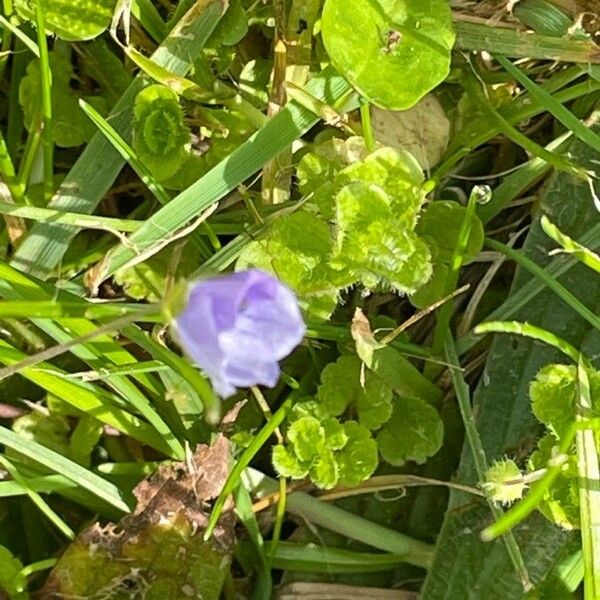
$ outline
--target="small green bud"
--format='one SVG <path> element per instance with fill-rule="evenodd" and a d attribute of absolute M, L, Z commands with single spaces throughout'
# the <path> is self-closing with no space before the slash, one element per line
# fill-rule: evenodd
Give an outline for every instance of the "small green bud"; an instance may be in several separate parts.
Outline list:
<path fill-rule="evenodd" d="M 503 504 L 509 504 L 522 497 L 526 486 L 523 476 L 519 468 L 515 462 L 509 459 L 503 459 L 495 462 L 487 471 L 485 477 L 485 481 L 482 486 L 489 498 L 496 502 Z"/>

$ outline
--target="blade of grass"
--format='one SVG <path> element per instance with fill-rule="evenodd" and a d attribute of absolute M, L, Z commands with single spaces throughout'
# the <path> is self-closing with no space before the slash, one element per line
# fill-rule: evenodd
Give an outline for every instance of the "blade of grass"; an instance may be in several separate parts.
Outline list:
<path fill-rule="evenodd" d="M 267 162 L 279 153 L 318 122 L 318 117 L 308 110 L 295 103 L 291 102 L 235 151 L 205 175 L 153 215 L 141 228 L 129 237 L 129 242 L 141 252 L 151 247 L 171 233 L 176 231 L 260 169 Z M 350 92 L 349 85 L 330 68 L 311 80 L 307 87 L 314 96 L 334 104 L 344 100 Z M 134 257 L 135 253 L 130 247 L 120 246 L 108 255 L 99 277 L 107 278 Z"/>
<path fill-rule="evenodd" d="M 507 300 L 486 318 L 490 321 L 507 320 L 545 289 L 545 285 L 539 278 L 534 278 L 518 289 L 513 291 Z M 568 256 L 558 256 L 544 270 L 550 278 L 557 278 L 563 275 L 577 263 L 576 259 Z M 593 249 L 600 247 L 600 224 L 595 224 L 585 234 L 581 236 L 580 243 Z M 469 334 L 458 341 L 459 354 L 469 351 L 479 340 L 479 336 L 473 334 Z"/>
<path fill-rule="evenodd" d="M 16 300 L 38 300 L 48 302 L 54 299 L 82 303 L 85 307 L 87 303 L 64 291 L 57 291 L 54 286 L 40 283 L 17 271 L 5 263 L 0 262 L 0 296 Z M 110 379 L 106 382 L 126 400 L 141 415 L 156 429 L 171 448 L 171 455 L 181 459 L 185 456 L 180 442 L 173 435 L 161 416 L 156 412 L 146 396 L 127 377 L 117 376 Z M 71 352 L 95 369 L 101 368 L 106 362 L 118 365 L 129 364 L 135 361 L 135 357 L 108 336 L 102 336 L 93 342 L 73 347 Z M 49 335 L 59 343 L 67 343 L 75 337 L 89 334 L 97 329 L 97 325 L 88 319 L 61 319 L 60 324 L 44 319 L 34 319 L 33 323 Z M 164 392 L 151 376 L 141 373 L 135 373 L 134 377 L 143 387 L 151 393 L 155 403 L 169 419 L 171 425 L 180 423 L 180 419 L 176 413 L 172 404 L 164 400 Z"/>
<path fill-rule="evenodd" d="M 71 225 L 82 228 L 103 230 L 109 232 L 135 232 L 141 225 L 143 221 L 98 216 L 94 215 L 90 216 L 82 214 L 32 206 L 26 206 L 0 201 L 0 214 L 41 222 Z"/>
<path fill-rule="evenodd" d="M 224 485 L 212 509 L 204 535 L 205 542 L 210 538 L 214 529 L 217 524 L 228 496 L 233 492 L 240 482 L 243 471 L 247 468 L 251 461 L 283 421 L 292 403 L 292 397 L 289 397 L 278 409 L 263 427 L 260 431 L 256 433 L 251 442 L 238 459 L 230 472 Z"/>
<path fill-rule="evenodd" d="M 20 485 L 33 503 L 42 513 L 65 537 L 71 541 L 75 539 L 75 535 L 73 531 L 48 504 L 40 495 L 39 493 L 32 488 L 26 478 L 23 477 L 12 463 L 4 456 L 0 454 L 0 463 L 11 476 L 14 481 Z"/>
<path fill-rule="evenodd" d="M 165 23 L 157 9 L 150 0 L 134 0 L 132 6 L 131 12 L 140 22 L 144 28 L 148 33 L 156 42 L 160 43 L 163 41 L 165 34 Z"/>
<path fill-rule="evenodd" d="M 530 96 L 545 106 L 547 111 L 549 112 L 560 122 L 576 136 L 596 151 L 600 153 L 600 137 L 596 133 L 586 126 L 565 107 L 555 99 L 553 95 L 549 93 L 534 82 L 522 71 L 516 67 L 507 59 L 500 55 L 493 56 L 511 76 L 512 76 L 529 92 Z"/>
<path fill-rule="evenodd" d="M 287 512 L 303 520 L 341 534 L 349 538 L 390 553 L 399 555 L 403 557 L 403 562 L 426 568 L 430 565 L 433 553 L 433 547 L 425 543 L 393 530 L 315 498 L 305 492 L 293 492 L 287 496 Z M 246 469 L 243 474 L 242 480 L 249 491 L 259 498 L 269 495 L 278 491 L 280 484 L 254 469 Z"/>
<path fill-rule="evenodd" d="M 545 343 L 557 349 L 577 363 L 579 359 L 579 351 L 569 343 L 553 333 L 529 323 L 522 323 L 514 321 L 508 321 L 504 322 L 498 321 L 489 321 L 476 326 L 474 331 L 476 335 L 481 335 L 489 333 L 503 333 L 519 335 L 537 340 Z"/>
<path fill-rule="evenodd" d="M 547 287 L 553 291 L 567 304 L 596 329 L 600 331 L 600 317 L 591 310 L 580 301 L 554 278 L 548 274 L 546 270 L 541 267 L 522 253 L 508 246 L 490 238 L 485 238 L 486 245 L 510 258 L 537 278 Z"/>
<path fill-rule="evenodd" d="M 173 437 L 172 434 L 166 439 L 152 427 L 134 415 L 118 407 L 121 403 L 116 396 L 88 383 L 70 380 L 64 376 L 64 372 L 47 364 L 41 364 L 41 368 L 27 367 L 20 370 L 20 374 L 58 398 L 82 412 L 155 449 L 173 457 L 174 452 L 169 446 L 169 439 Z M 24 359 L 25 354 L 9 345 L 7 342 L 0 340 L 0 361 L 6 364 L 12 364 Z"/>
<path fill-rule="evenodd" d="M 41 77 L 41 97 L 43 130 L 42 135 L 43 154 L 44 188 L 45 194 L 48 199 L 52 196 L 54 189 L 54 151 L 53 132 L 52 80 L 45 26 L 44 6 L 39 1 L 35 6 L 35 19 L 39 52 L 39 65 Z"/>
<path fill-rule="evenodd" d="M 541 158 L 535 157 L 522 165 L 517 171 L 506 177 L 494 190 L 490 201 L 477 207 L 477 213 L 482 222 L 486 224 L 508 206 L 510 202 L 517 198 L 529 188 L 539 181 L 552 170 L 552 166 Z M 572 132 L 567 132 L 544 147 L 546 150 L 553 153 L 562 153 L 567 150 L 572 136 Z"/>
<path fill-rule="evenodd" d="M 576 434 L 577 464 L 579 479 L 580 518 L 581 526 L 582 548 L 584 566 L 584 600 L 595 600 L 600 597 L 600 538 L 600 468 L 594 430 L 590 429 L 579 429 Z M 577 421 L 581 423 L 592 414 L 593 408 L 588 373 L 588 366 L 584 358 L 581 354 L 578 363 L 578 380 Z"/>
<path fill-rule="evenodd" d="M 443 296 L 448 296 L 457 288 L 460 271 L 468 244 L 478 199 L 485 190 L 479 186 L 475 186 L 470 194 L 466 210 L 452 255 L 449 271 L 445 282 Z M 454 306 L 452 302 L 445 302 L 437 313 L 432 348 L 434 355 L 441 356 L 449 330 Z M 441 370 L 439 365 L 428 363 L 425 368 L 425 374 L 431 378 L 437 372 Z"/>
<path fill-rule="evenodd" d="M 69 173 L 51 202 L 50 207 L 68 212 L 92 213 L 110 188 L 124 164 L 123 159 L 100 131 L 91 140 Z M 184 75 L 192 65 L 226 8 L 225 0 L 198 0 L 180 21 L 153 55 L 151 60 L 177 74 Z M 39 223 L 34 226 L 13 257 L 12 264 L 22 271 L 33 274 L 45 280 L 59 264 L 78 228 L 65 225 Z M 122 138 L 126 140 L 131 138 L 134 99 L 147 82 L 139 75 L 127 89 L 108 117 L 112 125 Z"/>
<path fill-rule="evenodd" d="M 19 28 L 14 25 L 7 19 L 4 16 L 0 15 L 0 22 L 3 26 L 14 34 L 39 60 L 40 56 L 40 50 L 37 44 Z"/>
<path fill-rule="evenodd" d="M 298 543 L 287 541 L 281 541 L 273 554 L 272 565 L 277 569 L 315 573 L 344 573 L 353 574 L 359 572 L 374 572 L 394 570 L 405 562 L 404 556 L 396 554 L 359 552 L 341 549 L 323 547 L 310 543 Z M 265 547 L 267 552 L 271 552 L 272 546 L 271 542 L 266 542 Z"/>
<path fill-rule="evenodd" d="M 204 376 L 187 360 L 179 356 L 153 339 L 135 325 L 129 325 L 123 329 L 123 334 L 142 348 L 157 360 L 170 367 L 174 372 L 185 380 L 196 394 L 203 410 L 204 417 L 208 423 L 215 424 L 220 419 L 221 407 L 220 402 Z"/>
<path fill-rule="evenodd" d="M 490 26 L 489 22 L 483 20 L 479 23 L 455 19 L 455 25 L 457 34 L 456 47 L 468 50 L 486 51 L 492 53 L 497 53 L 518 58 L 554 60 L 563 62 L 592 63 L 600 62 L 597 46 L 591 40 L 571 39 L 564 37 L 537 34 L 529 31 L 521 31 L 510 28 Z"/>
<path fill-rule="evenodd" d="M 574 257 L 584 264 L 600 274 L 600 256 L 591 250 L 571 238 L 562 232 L 544 215 L 541 219 L 540 223 L 543 230 L 546 234 L 563 248 L 565 252 Z"/>
<path fill-rule="evenodd" d="M 11 448 L 52 471 L 59 473 L 106 502 L 120 511 L 128 513 L 130 509 L 123 499 L 120 490 L 114 485 L 55 452 L 33 441 L 21 437 L 4 427 L 0 426 L 0 444 Z"/>
<path fill-rule="evenodd" d="M 161 204 L 166 204 L 172 199 L 164 187 L 155 180 L 150 171 L 142 162 L 138 157 L 136 152 L 124 140 L 117 132 L 114 127 L 89 104 L 80 98 L 79 104 L 84 113 L 89 117 L 102 133 L 120 154 L 122 158 L 130 164 L 136 173 Z"/>
<path fill-rule="evenodd" d="M 47 475 L 28 479 L 27 483 L 29 488 L 39 493 L 52 493 L 65 489 L 75 487 L 77 484 L 65 478 L 61 475 Z M 0 481 L 0 498 L 25 495 L 26 491 L 24 487 L 16 481 Z"/>
<path fill-rule="evenodd" d="M 433 181 L 438 182 L 452 169 L 459 160 L 467 155 L 474 149 L 489 140 L 502 131 L 495 118 L 484 122 L 477 120 L 472 127 L 466 126 L 454 137 L 446 159 L 435 170 L 432 177 Z M 512 101 L 499 109 L 498 114 L 507 122 L 512 125 L 525 121 L 546 111 L 544 105 L 527 95 Z M 600 83 L 588 80 L 571 86 L 554 93 L 554 99 L 561 103 L 565 103 L 593 92 L 600 89 Z M 553 89 L 553 77 L 544 89 Z"/>
<path fill-rule="evenodd" d="M 455 367 L 450 372 L 463 422 L 467 441 L 472 455 L 476 473 L 480 485 L 484 482 L 487 469 L 487 461 L 482 442 L 476 424 L 471 403 L 469 388 L 463 376 L 454 340 L 448 330 L 445 342 L 446 361 Z M 503 538 L 510 559 L 523 585 L 524 590 L 527 591 L 533 587 L 526 565 L 516 540 L 512 532 L 508 532 Z M 493 516 L 497 521 L 503 514 L 503 510 L 492 501 L 488 499 L 488 505 Z"/>
<path fill-rule="evenodd" d="M 482 91 L 481 84 L 472 72 L 467 72 L 462 81 L 463 87 L 471 99 L 477 100 L 477 105 L 501 133 L 535 157 L 542 159 L 555 168 L 572 174 L 577 177 L 582 179 L 586 177 L 584 170 L 562 155 L 549 151 L 532 140 L 513 126 L 509 120 L 493 107 Z"/>

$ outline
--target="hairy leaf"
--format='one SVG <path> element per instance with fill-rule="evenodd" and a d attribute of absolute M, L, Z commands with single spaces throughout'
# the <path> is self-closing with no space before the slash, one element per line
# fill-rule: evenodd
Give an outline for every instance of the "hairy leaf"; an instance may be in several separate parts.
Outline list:
<path fill-rule="evenodd" d="M 551 521 L 564 529 L 570 530 L 580 526 L 580 513 L 579 486 L 575 445 L 573 444 L 568 461 L 564 464 L 558 477 L 547 490 L 539 507 L 540 512 Z M 537 448 L 530 457 L 528 463 L 529 469 L 533 471 L 546 468 L 551 460 L 556 457 L 559 451 L 557 440 L 554 435 L 548 434 L 538 441 Z"/>
<path fill-rule="evenodd" d="M 354 421 L 349 421 L 344 424 L 344 431 L 348 439 L 348 441 L 336 457 L 339 470 L 339 480 L 342 485 L 355 485 L 367 479 L 372 475 L 378 465 L 377 444 L 367 429 Z"/>
<path fill-rule="evenodd" d="M 316 216 L 305 210 L 298 211 L 275 220 L 265 237 L 246 246 L 239 257 L 236 267 L 239 270 L 253 266 L 272 272 L 283 281 L 287 283 L 299 294 L 302 306 L 309 312 L 320 318 L 329 318 L 337 303 L 338 287 L 332 280 L 331 273 L 327 260 L 331 249 L 331 240 L 328 225 Z"/>

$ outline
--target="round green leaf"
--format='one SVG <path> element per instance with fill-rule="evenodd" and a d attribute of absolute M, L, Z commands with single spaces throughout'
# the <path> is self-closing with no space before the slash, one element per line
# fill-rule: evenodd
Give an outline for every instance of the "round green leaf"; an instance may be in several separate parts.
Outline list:
<path fill-rule="evenodd" d="M 354 86 L 363 96 L 376 105 L 393 110 L 400 110 L 410 108 L 432 89 L 444 80 L 449 71 L 451 50 L 455 39 L 448 0 L 355 0 L 350 6 L 346 0 L 327 0 L 323 9 L 322 30 L 324 44 L 334 65 Z"/>
<path fill-rule="evenodd" d="M 422 465 L 430 457 L 437 453 L 442 444 L 444 430 L 443 423 L 437 411 L 430 405 L 418 398 L 396 398 L 392 417 L 377 434 L 377 444 L 382 457 L 389 463 L 395 466 L 401 466 L 410 460 Z"/>
<path fill-rule="evenodd" d="M 338 466 L 335 460 L 334 455 L 331 449 L 325 447 L 320 450 L 319 455 L 310 470 L 310 478 L 316 486 L 322 489 L 331 489 L 337 484 L 339 476 Z"/>
<path fill-rule="evenodd" d="M 71 41 L 79 41 L 88 40 L 96 37 L 106 30 L 110 24 L 117 0 L 40 0 L 44 15 L 46 28 L 54 33 L 64 40 Z M 36 0 L 16 0 L 14 5 L 18 13 L 22 18 L 35 20 Z"/>
<path fill-rule="evenodd" d="M 293 422 L 290 426 L 287 434 L 296 455 L 300 461 L 312 461 L 320 452 L 324 445 L 325 437 L 324 429 L 316 418 L 307 416 Z"/>
<path fill-rule="evenodd" d="M 310 463 L 304 463 L 299 460 L 295 454 L 286 447 L 282 445 L 277 445 L 273 447 L 272 456 L 273 465 L 280 476 L 295 479 L 302 479 L 308 474 Z"/>
<path fill-rule="evenodd" d="M 342 485 L 356 485 L 370 477 L 377 467 L 378 462 L 377 445 L 370 432 L 364 427 L 353 421 L 349 421 L 344 424 L 344 430 L 348 440 L 343 449 L 336 454 L 336 458 L 339 471 L 339 480 Z"/>

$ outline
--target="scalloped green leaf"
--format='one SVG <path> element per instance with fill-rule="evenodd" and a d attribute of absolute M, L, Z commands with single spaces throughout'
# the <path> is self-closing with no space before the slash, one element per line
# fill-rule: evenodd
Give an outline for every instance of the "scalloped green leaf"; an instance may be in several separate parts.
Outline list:
<path fill-rule="evenodd" d="M 273 447 L 272 454 L 272 461 L 275 468 L 280 476 L 295 479 L 301 479 L 307 476 L 310 468 L 310 463 L 304 463 L 300 461 L 293 451 L 282 445 L 277 445 Z"/>
<path fill-rule="evenodd" d="M 347 444 L 338 452 L 336 456 L 339 472 L 339 482 L 344 485 L 356 485 L 370 477 L 377 467 L 378 463 L 377 443 L 371 436 L 369 430 L 354 421 L 349 421 L 344 424 L 344 431 L 348 438 Z"/>
<path fill-rule="evenodd" d="M 337 174 L 335 181 L 338 190 L 344 185 L 356 182 L 377 184 L 388 194 L 390 201 L 390 208 L 397 222 L 411 229 L 415 227 L 422 206 L 425 200 L 427 189 L 423 172 L 419 164 L 412 154 L 404 150 L 387 147 L 381 147 L 372 152 L 359 162 L 355 162 L 342 170 Z"/>
<path fill-rule="evenodd" d="M 326 447 L 332 450 L 338 450 L 344 447 L 348 440 L 348 437 L 343 426 L 336 418 L 331 417 L 322 421 L 322 425 L 325 435 L 325 443 Z"/>
<path fill-rule="evenodd" d="M 184 122 L 183 113 L 177 94 L 165 85 L 155 84 L 144 88 L 136 97 L 134 107 L 133 145 L 142 160 L 150 170 L 155 178 L 160 181 L 165 180 L 174 175 L 186 160 L 185 146 L 190 142 L 190 131 Z"/>
<path fill-rule="evenodd" d="M 575 366 L 559 364 L 550 364 L 539 370 L 529 388 L 529 392 L 532 404 L 532 412 L 539 421 L 543 423 L 556 435 L 560 438 L 570 426 L 575 417 L 577 390 L 576 386 L 577 374 Z"/>
<path fill-rule="evenodd" d="M 333 192 L 334 186 L 333 182 L 336 174 L 348 166 L 365 158 L 367 153 L 364 137 L 353 136 L 347 139 L 333 138 L 314 145 L 311 151 L 304 154 L 297 167 L 296 174 L 300 192 L 305 196 L 313 195 L 308 199 L 309 205 L 317 206 L 325 218 L 332 218 L 334 213 Z"/>
<path fill-rule="evenodd" d="M 323 11 L 322 22 L 323 41 L 334 66 L 343 74 L 364 97 L 378 106 L 394 110 L 401 110 L 409 108 L 445 79 L 449 72 L 451 52 L 455 39 L 449 2 L 445 0 L 355 0 L 350 11 L 346 0 L 326 0 Z"/>
<path fill-rule="evenodd" d="M 323 412 L 331 416 L 340 416 L 350 405 L 358 414 L 359 423 L 367 429 L 377 429 L 390 418 L 392 411 L 392 399 L 393 393 L 391 387 L 381 379 L 366 371 L 364 375 L 364 387 L 361 381 L 361 372 L 362 364 L 359 358 L 354 355 L 341 356 L 337 361 L 326 366 L 321 375 L 321 384 L 318 389 L 318 397 Z"/>
<path fill-rule="evenodd" d="M 577 460 L 574 444 L 569 459 L 563 466 L 560 474 L 546 491 L 541 502 L 537 508 L 548 519 L 563 528 L 568 530 L 579 528 L 580 522 L 579 483 L 577 469 Z M 547 468 L 548 464 L 559 452 L 558 442 L 555 436 L 551 434 L 547 434 L 538 441 L 537 449 L 533 452 L 529 459 L 528 464 L 530 471 L 534 471 Z"/>
<path fill-rule="evenodd" d="M 366 287 L 372 289 L 381 286 L 394 289 L 402 293 L 413 293 L 428 281 L 432 272 L 430 252 L 426 244 L 409 228 L 402 227 L 397 221 L 391 207 L 392 201 L 384 189 L 376 184 L 356 181 L 342 188 L 336 196 L 337 236 L 336 244 L 331 263 L 332 267 L 340 271 L 354 273 Z"/>
<path fill-rule="evenodd" d="M 111 22 L 113 12 L 116 6 L 117 0 L 39 0 L 43 9 L 46 28 L 62 39 L 68 41 L 81 41 L 93 39 L 105 31 Z M 38 0 L 15 0 L 14 6 L 21 17 L 30 20 L 35 20 L 35 7 Z"/>
<path fill-rule="evenodd" d="M 96 131 L 95 126 L 80 108 L 79 103 L 80 96 L 71 87 L 70 82 L 73 75 L 73 69 L 67 52 L 49 52 L 49 58 L 52 76 L 52 99 L 53 115 L 52 138 L 56 145 L 62 147 L 77 147 L 89 140 Z M 21 81 L 19 88 L 19 101 L 23 109 L 25 127 L 29 130 L 37 125 L 36 120 L 41 113 L 41 96 L 39 92 L 41 85 L 41 76 L 38 61 L 33 61 L 28 65 L 26 74 Z M 101 113 L 105 112 L 106 104 L 103 98 L 96 96 L 83 98 Z"/>
<path fill-rule="evenodd" d="M 394 404 L 394 410 L 390 419 L 377 434 L 377 444 L 382 457 L 389 463 L 396 466 L 401 466 L 410 460 L 422 465 L 430 457 L 436 454 L 442 445 L 444 430 L 443 423 L 437 411 L 430 405 L 418 398 L 396 398 Z"/>
<path fill-rule="evenodd" d="M 316 486 L 322 489 L 331 489 L 337 484 L 339 477 L 339 469 L 333 452 L 330 448 L 322 447 L 310 470 L 309 474 L 312 481 Z"/>
<path fill-rule="evenodd" d="M 302 462 L 311 462 L 320 455 L 325 444 L 325 432 L 319 421 L 313 417 L 307 416 L 294 421 L 290 426 L 288 430 L 287 435 L 296 456 Z"/>
<path fill-rule="evenodd" d="M 331 271 L 327 262 L 331 247 L 331 238 L 328 225 L 313 214 L 305 210 L 300 210 L 292 214 L 281 217 L 274 222 L 264 238 L 248 244 L 242 252 L 235 267 L 240 270 L 253 266 L 273 273 L 297 292 L 300 298 L 301 304 L 307 311 L 320 318 L 326 319 L 330 316 L 336 305 L 340 286 L 334 281 L 337 275 Z"/>

